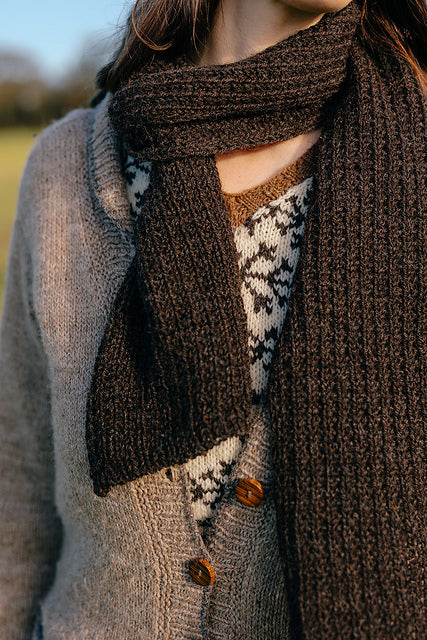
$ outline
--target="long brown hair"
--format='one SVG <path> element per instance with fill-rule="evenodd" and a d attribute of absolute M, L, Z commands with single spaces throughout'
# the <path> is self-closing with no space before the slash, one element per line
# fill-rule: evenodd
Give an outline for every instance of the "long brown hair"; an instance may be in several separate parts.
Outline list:
<path fill-rule="evenodd" d="M 97 104 L 107 91 L 115 92 L 133 72 L 145 66 L 156 56 L 172 57 L 183 53 L 196 54 L 205 42 L 221 0 L 137 0 L 133 10 L 127 21 L 122 41 L 110 62 L 101 69 L 97 76 L 97 85 L 100 91 L 91 104 Z M 361 6 L 362 12 L 361 33 L 365 46 L 374 53 L 381 51 L 393 54 L 406 62 L 418 77 L 427 94 L 427 9 L 426 0 L 355 0 Z"/>

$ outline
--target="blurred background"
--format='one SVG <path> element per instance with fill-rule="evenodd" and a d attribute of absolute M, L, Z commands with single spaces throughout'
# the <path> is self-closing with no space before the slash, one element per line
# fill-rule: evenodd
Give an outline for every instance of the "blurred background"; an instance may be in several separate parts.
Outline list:
<path fill-rule="evenodd" d="M 37 135 L 46 126 L 72 109 L 81 106 L 87 106 L 95 91 L 95 73 L 110 56 L 120 39 L 119 27 L 123 25 L 133 3 L 125 0 L 41 0 L 12 0 L 2 6 L 0 25 L 0 311 L 3 294 L 6 262 L 11 229 L 15 213 L 20 178 L 25 161 Z"/>

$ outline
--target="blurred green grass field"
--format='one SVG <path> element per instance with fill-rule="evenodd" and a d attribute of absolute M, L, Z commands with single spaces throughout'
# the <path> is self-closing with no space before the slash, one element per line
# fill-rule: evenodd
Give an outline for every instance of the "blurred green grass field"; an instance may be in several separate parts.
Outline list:
<path fill-rule="evenodd" d="M 0 310 L 2 304 L 4 288 L 5 273 L 10 236 L 15 215 L 20 180 L 23 169 L 30 150 L 34 143 L 38 129 L 20 128 L 0 130 Z"/>

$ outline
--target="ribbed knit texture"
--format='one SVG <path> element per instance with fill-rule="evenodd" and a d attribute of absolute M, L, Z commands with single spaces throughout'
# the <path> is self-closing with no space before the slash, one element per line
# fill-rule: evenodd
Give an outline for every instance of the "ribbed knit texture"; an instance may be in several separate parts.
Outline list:
<path fill-rule="evenodd" d="M 254 57 L 224 68 L 161 70 L 136 77 L 113 99 L 111 113 L 117 131 L 132 143 L 139 160 L 154 160 L 155 176 L 136 228 L 136 259 L 115 303 L 98 357 L 92 382 L 87 425 L 87 444 L 95 492 L 104 496 L 112 486 L 190 459 L 226 438 L 248 432 L 250 408 L 250 364 L 236 253 L 212 154 L 217 152 L 288 138 L 324 124 L 317 165 L 315 199 L 310 210 L 286 322 L 272 358 L 269 389 L 278 527 L 287 574 L 292 634 L 297 638 L 421 639 L 427 636 L 425 603 L 426 531 L 426 292 L 426 100 L 412 72 L 400 61 L 382 56 L 375 62 L 353 36 L 359 13 L 353 2 L 346 9 Z"/>
<path fill-rule="evenodd" d="M 109 111 L 115 128 L 136 160 L 153 162 L 150 185 L 143 195 L 142 212 L 135 222 L 136 257 L 115 303 L 99 354 L 89 400 L 87 431 L 89 460 L 96 494 L 105 495 L 111 486 L 170 465 L 183 463 L 231 436 L 246 434 L 250 428 L 251 384 L 245 311 L 239 293 L 241 285 L 238 257 L 215 163 L 214 153 L 292 137 L 308 129 L 318 127 L 332 98 L 341 91 L 346 80 L 348 52 L 360 17 L 356 6 L 351 7 L 246 60 L 222 67 L 190 67 L 176 69 L 164 61 L 154 61 L 152 71 L 138 74 L 114 96 Z M 302 59 L 313 71 L 313 77 L 301 72 Z M 320 59 L 329 46 L 327 66 Z"/>
<path fill-rule="evenodd" d="M 265 182 L 240 193 L 229 194 L 223 193 L 233 230 L 242 280 L 241 289 L 248 329 L 248 343 L 251 366 L 252 403 L 257 404 L 265 401 L 271 357 L 285 318 L 294 274 L 299 255 L 304 228 L 306 211 L 309 206 L 312 186 L 312 174 L 317 145 L 315 144 L 293 163 Z M 192 499 L 192 509 L 194 517 L 203 526 L 202 533 L 213 517 L 228 485 L 231 473 L 245 440 L 244 436 L 228 438 L 205 453 L 185 463 Z M 123 170 L 133 219 L 143 214 L 142 203 L 150 182 L 151 164 L 137 161 L 123 149 Z"/>
<path fill-rule="evenodd" d="M 295 637 L 316 638 L 417 639 L 427 638 L 426 581 L 427 515 L 426 440 L 427 287 L 426 162 L 427 102 L 413 76 L 398 62 L 376 66 L 361 49 L 355 49 L 352 58 L 353 85 L 324 128 L 316 173 L 318 182 L 314 208 L 310 210 L 286 324 L 274 354 L 270 377 L 270 404 L 273 433 L 279 529 L 288 573 L 291 612 Z"/>

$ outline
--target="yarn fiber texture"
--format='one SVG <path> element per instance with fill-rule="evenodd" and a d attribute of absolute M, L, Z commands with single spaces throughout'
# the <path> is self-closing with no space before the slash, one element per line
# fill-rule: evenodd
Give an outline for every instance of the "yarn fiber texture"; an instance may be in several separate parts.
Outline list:
<path fill-rule="evenodd" d="M 237 194 L 223 194 L 234 234 L 242 283 L 241 293 L 247 320 L 249 354 L 253 405 L 261 404 L 267 388 L 270 361 L 285 318 L 295 270 L 298 260 L 305 222 L 305 215 L 310 206 L 313 166 L 316 149 L 316 143 L 296 161 L 266 182 Z M 221 442 L 204 454 L 190 460 L 183 465 L 189 477 L 192 496 L 192 512 L 203 534 L 211 524 L 218 508 L 221 504 L 234 467 L 245 441 L 245 436 L 234 436 Z M 139 208 L 150 182 L 151 163 L 139 163 L 123 150 L 122 172 L 124 176 L 130 207 L 130 216 L 135 219 L 141 214 Z"/>
<path fill-rule="evenodd" d="M 194 458 L 225 438 L 248 432 L 251 401 L 246 328 L 235 248 L 213 154 L 287 139 L 321 126 L 314 201 L 310 210 L 286 319 L 271 365 L 268 400 L 271 415 L 278 533 L 286 571 L 293 638 L 421 639 L 427 636 L 426 595 L 426 317 L 426 199 L 427 104 L 418 82 L 404 63 L 384 54 L 374 59 L 362 46 L 358 37 L 359 11 L 354 2 L 340 12 L 326 16 L 318 24 L 246 60 L 222 67 L 196 68 L 165 63 L 135 76 L 113 98 L 110 114 L 117 132 L 137 159 L 153 162 L 153 177 L 141 215 L 135 222 L 136 256 L 115 303 L 97 359 L 88 406 L 87 445 L 95 493 L 105 495 L 112 486 Z"/>
<path fill-rule="evenodd" d="M 179 67 L 165 60 L 154 62 L 151 71 L 136 74 L 112 99 L 109 111 L 112 122 L 127 149 L 137 161 L 152 163 L 149 188 L 144 192 L 135 224 L 136 257 L 115 303 L 100 351 L 89 405 L 88 448 L 96 493 L 105 494 L 111 486 L 173 464 L 180 464 L 207 450 L 226 437 L 248 433 L 251 416 L 251 387 L 246 316 L 240 296 L 241 278 L 233 234 L 215 163 L 214 153 L 290 138 L 320 125 L 332 99 L 341 91 L 347 77 L 348 51 L 354 39 L 359 13 L 354 6 L 248 59 L 222 67 L 196 67 L 186 60 Z M 317 69 L 316 83 L 301 71 L 301 57 Z M 333 42 L 328 66 L 320 59 L 322 48 Z"/>

